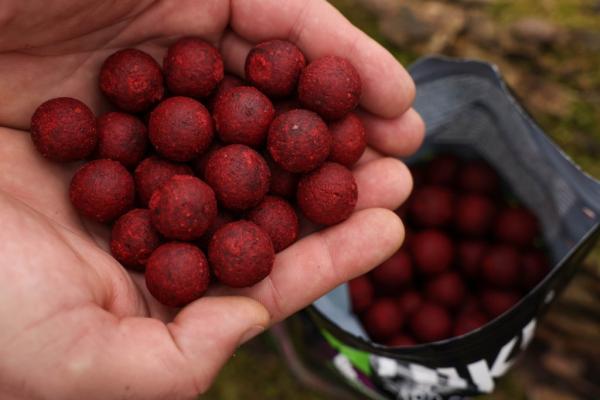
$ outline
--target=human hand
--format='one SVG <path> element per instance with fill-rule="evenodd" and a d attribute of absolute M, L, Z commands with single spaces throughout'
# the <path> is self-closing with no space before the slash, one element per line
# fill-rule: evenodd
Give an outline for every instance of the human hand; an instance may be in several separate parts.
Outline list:
<path fill-rule="evenodd" d="M 224 363 L 240 344 L 305 306 L 338 285 L 365 272 L 393 254 L 405 236 L 400 220 L 391 211 L 405 200 L 411 189 L 411 179 L 405 165 L 387 155 L 406 155 L 414 151 L 422 141 L 423 123 L 410 107 L 415 89 L 405 71 L 386 51 L 347 22 L 333 7 L 321 0 L 306 1 L 282 0 L 127 1 L 111 2 L 62 0 L 44 5 L 42 11 L 37 1 L 4 2 L 0 12 L 0 232 L 0 397 L 4 399 L 188 399 L 206 390 Z M 102 61 L 117 48 L 138 47 L 160 60 L 167 46 L 180 36 L 201 36 L 221 48 L 227 69 L 242 76 L 244 59 L 252 43 L 271 38 L 287 38 L 297 43 L 310 60 L 329 53 L 350 58 L 363 78 L 362 117 L 366 125 L 370 146 L 354 171 L 359 188 L 358 208 L 352 217 L 341 224 L 310 235 L 277 255 L 272 275 L 250 289 L 234 290 L 218 288 L 179 311 L 161 306 L 146 292 L 141 274 L 127 272 L 108 254 L 108 229 L 79 218 L 68 201 L 68 185 L 75 166 L 66 167 L 48 162 L 36 153 L 26 130 L 35 107 L 51 97 L 70 96 L 88 103 L 98 114 L 108 109 L 97 88 L 97 75 Z"/>

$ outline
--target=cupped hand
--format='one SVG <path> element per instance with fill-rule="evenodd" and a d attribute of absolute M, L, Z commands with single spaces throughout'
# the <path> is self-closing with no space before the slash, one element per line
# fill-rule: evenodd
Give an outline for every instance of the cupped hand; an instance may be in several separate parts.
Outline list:
<path fill-rule="evenodd" d="M 65 0 L 48 3 L 15 0 L 3 2 L 0 17 L 0 399 L 188 399 L 206 390 L 224 363 L 240 344 L 305 306 L 343 282 L 365 272 L 392 254 L 402 244 L 403 226 L 392 210 L 405 200 L 411 189 L 411 178 L 405 166 L 393 157 L 411 154 L 422 141 L 423 123 L 411 107 L 415 89 L 405 70 L 385 50 L 346 21 L 332 6 L 322 0 L 84 1 Z M 297 43 L 310 60 L 330 53 L 349 58 L 358 69 L 364 84 L 360 115 L 366 125 L 370 147 L 354 170 L 360 192 L 356 212 L 344 223 L 309 235 L 277 255 L 272 275 L 253 287 L 242 290 L 216 290 L 179 311 L 160 306 L 145 290 L 142 275 L 126 272 L 107 252 L 108 229 L 81 219 L 70 205 L 67 193 L 74 166 L 55 165 L 41 158 L 35 151 L 26 130 L 35 107 L 51 97 L 71 96 L 90 104 L 98 114 L 108 109 L 97 88 L 97 74 L 102 61 L 118 48 L 137 47 L 161 60 L 167 46 L 180 36 L 199 36 L 213 42 L 223 53 L 227 69 L 242 76 L 245 56 L 253 43 L 272 38 L 286 38 Z"/>

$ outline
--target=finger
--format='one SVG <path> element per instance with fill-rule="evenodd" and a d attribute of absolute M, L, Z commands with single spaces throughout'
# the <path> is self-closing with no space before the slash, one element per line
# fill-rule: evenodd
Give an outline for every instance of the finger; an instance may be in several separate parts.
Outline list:
<path fill-rule="evenodd" d="M 273 269 L 269 276 L 253 287 L 241 290 L 218 288 L 219 293 L 235 293 L 251 297 L 264 305 L 269 312 L 273 322 L 280 321 L 300 309 L 305 307 L 337 286 L 369 270 L 391 256 L 400 246 L 404 237 L 404 228 L 398 216 L 391 211 L 384 209 L 368 209 L 353 214 L 351 218 L 337 225 L 315 233 L 304 238 L 277 255 Z"/>
<path fill-rule="evenodd" d="M 379 207 L 393 210 L 397 208 L 407 199 L 411 192 L 413 183 L 410 172 L 404 163 L 397 159 L 393 158 L 381 158 L 359 166 L 353 170 L 358 189 L 358 199 L 356 207 L 357 210 Z"/>
<path fill-rule="evenodd" d="M 383 155 L 370 147 L 367 147 L 361 157 L 354 166 L 354 168 L 358 167 L 359 166 L 384 157 Z"/>
<path fill-rule="evenodd" d="M 286 38 L 296 43 L 304 52 L 310 61 L 331 54 L 348 58 L 358 70 L 363 83 L 363 91 L 361 101 L 363 107 L 375 114 L 388 118 L 398 117 L 409 108 L 413 101 L 415 93 L 415 86 L 407 72 L 388 51 L 353 25 L 329 3 L 321 0 L 298 1 L 294 0 L 231 0 L 231 26 L 239 36 L 252 43 L 274 38 Z"/>
<path fill-rule="evenodd" d="M 360 110 L 357 113 L 364 124 L 367 137 L 367 142 L 375 149 L 385 154 L 403 157 L 413 154 L 421 145 L 424 139 L 425 125 L 423 120 L 417 112 L 411 107 L 408 111 L 398 118 L 384 119 L 367 112 Z"/>
<path fill-rule="evenodd" d="M 226 31 L 223 36 L 220 43 L 220 52 L 221 52 L 224 64 L 226 70 L 240 77 L 245 78 L 245 60 L 253 45 L 253 44 L 241 38 L 235 33 L 231 31 Z"/>

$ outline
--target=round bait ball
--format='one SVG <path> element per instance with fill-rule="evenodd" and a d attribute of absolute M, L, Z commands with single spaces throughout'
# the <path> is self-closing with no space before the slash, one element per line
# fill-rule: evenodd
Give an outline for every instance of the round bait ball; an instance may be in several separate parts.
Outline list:
<path fill-rule="evenodd" d="M 125 266 L 132 269 L 143 270 L 148 259 L 152 253 L 162 242 L 159 234 L 151 224 L 150 212 L 146 209 L 134 209 L 120 217 L 115 223 L 112 229 L 110 244 L 111 252 L 115 259 Z"/>
<path fill-rule="evenodd" d="M 248 213 L 247 219 L 255 223 L 266 231 L 272 240 L 275 252 L 280 252 L 292 244 L 297 240 L 299 233 L 299 225 L 298 218 L 294 209 L 288 202 L 280 198 L 272 196 L 266 196 L 262 202 Z"/>
<path fill-rule="evenodd" d="M 186 37 L 179 40 L 170 46 L 163 61 L 163 65 L 167 87 L 173 95 L 195 97 L 203 98 L 208 97 L 215 88 L 224 77 L 224 66 L 222 58 L 219 52 L 214 46 L 207 42 L 198 38 Z"/>
<path fill-rule="evenodd" d="M 214 273 L 218 280 L 227 286 L 238 288 L 252 286 L 267 277 L 272 269 L 275 255 L 273 245 L 269 236 L 264 230 L 254 223 L 246 221 L 238 221 L 227 224 L 215 232 L 209 244 L 209 260 Z"/>
<path fill-rule="evenodd" d="M 96 146 L 98 138 L 95 117 L 92 111 L 82 102 L 72 98 L 63 97 L 49 100 L 38 107 L 31 118 L 31 138 L 38 152 L 44 157 L 51 160 L 61 162 L 67 162 L 85 159 L 92 154 Z"/>
<path fill-rule="evenodd" d="M 326 56 L 310 63 L 301 73 L 298 88 L 299 101 L 307 108 L 317 113 L 327 120 L 335 120 L 343 117 L 356 108 L 359 102 L 361 93 L 361 79 L 354 66 L 346 59 L 335 56 Z"/>
<path fill-rule="evenodd" d="M 161 187 L 175 175 L 193 175 L 193 171 L 189 166 L 170 162 L 155 156 L 152 156 L 141 162 L 135 170 L 135 180 L 137 193 L 142 204 L 146 207 L 154 191 Z"/>
<path fill-rule="evenodd" d="M 234 210 L 244 210 L 256 206 L 264 197 L 269 189 L 270 179 L 270 172 L 265 160 L 255 151 L 245 145 L 234 144 L 219 149 L 211 156 L 206 165 L 205 172 L 205 178 L 208 183 L 215 191 L 219 202 L 226 208 Z"/>
<path fill-rule="evenodd" d="M 133 206 L 135 195 L 133 176 L 120 163 L 112 160 L 101 159 L 89 162 L 78 169 L 71 181 L 69 193 L 72 204 L 82 215 L 99 222 L 109 222 L 119 217 Z"/>
<path fill-rule="evenodd" d="M 308 172 L 318 167 L 326 160 L 330 153 L 332 142 L 332 138 L 325 123 L 317 114 L 306 110 L 297 109 L 282 114 L 274 120 L 269 130 L 267 144 L 267 148 L 271 156 L 276 163 L 286 170 L 293 173 Z"/>
<path fill-rule="evenodd" d="M 347 114 L 347 116 L 340 120 L 329 124 L 329 130 L 332 136 L 332 146 L 329 160 L 346 166 L 351 167 L 359 160 L 367 146 L 365 129 L 361 121 L 354 113 Z"/>
<path fill-rule="evenodd" d="M 158 152 L 163 156 L 173 161 L 180 162 L 190 161 L 205 151 L 211 144 L 214 134 L 213 122 L 211 116 L 202 104 L 190 98 L 184 97 L 172 97 L 160 103 L 151 113 L 149 123 L 149 130 L 150 140 Z"/>
<path fill-rule="evenodd" d="M 187 175 L 175 175 L 152 195 L 149 205 L 153 224 L 158 231 L 166 237 L 170 239 L 188 241 L 199 239 L 213 223 L 217 214 L 217 205 L 214 192 L 206 183 L 195 177 Z"/>
<path fill-rule="evenodd" d="M 300 74 L 306 63 L 305 57 L 299 48 L 291 42 L 283 40 L 270 40 L 258 44 L 251 50 L 246 59 L 245 68 L 246 79 L 254 86 L 269 96 L 275 98 L 286 97 L 292 95 L 296 88 Z"/>
<path fill-rule="evenodd" d="M 117 112 L 110 112 L 98 118 L 98 141 L 97 158 L 103 158 L 110 159 L 121 162 L 126 168 L 134 168 L 143 158 L 146 152 L 148 141 L 147 129 L 143 123 L 137 118 L 128 114 Z"/>
<path fill-rule="evenodd" d="M 309 220 L 315 223 L 325 225 L 334 225 L 347 219 L 353 212 L 357 202 L 358 196 L 358 192 L 356 183 L 351 171 L 339 164 L 328 162 L 315 171 L 303 177 L 298 184 L 297 199 L 299 207 Z"/>
<path fill-rule="evenodd" d="M 102 92 L 111 102 L 123 111 L 135 113 L 144 111 L 160 101 L 164 94 L 164 87 L 162 71 L 158 63 L 149 55 L 142 51 L 130 48 L 118 51 L 107 58 L 101 68 L 99 78 L 99 85 Z"/>
<path fill-rule="evenodd" d="M 210 271 L 206 257 L 200 249 L 190 244 L 173 242 L 162 245 L 155 250 L 148 261 L 146 268 L 145 277 L 147 288 L 154 297 L 163 304 L 172 307 L 182 307 L 203 296 L 208 288 L 210 281 Z"/>

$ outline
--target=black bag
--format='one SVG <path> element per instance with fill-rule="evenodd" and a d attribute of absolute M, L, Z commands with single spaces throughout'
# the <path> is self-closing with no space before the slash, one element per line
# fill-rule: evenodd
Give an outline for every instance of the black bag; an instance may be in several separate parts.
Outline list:
<path fill-rule="evenodd" d="M 296 352 L 308 366 L 322 377 L 349 385 L 371 399 L 457 399 L 493 391 L 496 379 L 502 376 L 532 340 L 538 319 L 556 296 L 569 281 L 598 238 L 600 216 L 600 184 L 584 173 L 554 144 L 523 110 L 509 92 L 495 67 L 483 62 L 454 60 L 435 57 L 419 61 L 410 70 L 418 88 L 415 107 L 425 120 L 427 128 L 425 145 L 409 162 L 425 157 L 432 148 L 451 147 L 463 152 L 472 152 L 485 159 L 495 168 L 524 204 L 536 214 L 540 222 L 553 267 L 550 273 L 511 310 L 483 327 L 464 336 L 435 343 L 395 349 L 381 346 L 369 341 L 356 316 L 352 313 L 346 285 L 342 285 L 322 298 L 286 325 L 296 346 Z"/>

